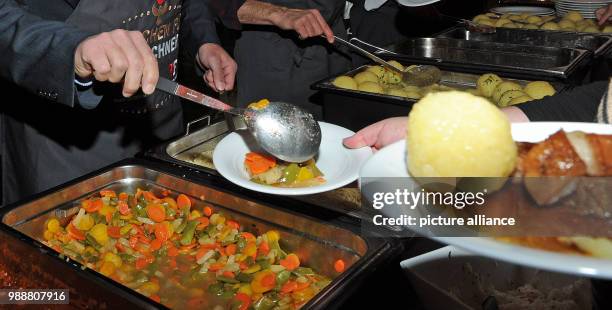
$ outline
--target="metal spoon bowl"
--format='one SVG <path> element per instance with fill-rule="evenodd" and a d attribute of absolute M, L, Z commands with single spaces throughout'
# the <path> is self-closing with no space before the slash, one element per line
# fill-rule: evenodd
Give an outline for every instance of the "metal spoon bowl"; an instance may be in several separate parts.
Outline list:
<path fill-rule="evenodd" d="M 304 162 L 314 157 L 318 152 L 321 142 L 322 135 L 319 124 L 310 113 L 294 105 L 282 102 L 271 102 L 263 108 L 255 109 L 250 107 L 245 110 L 244 117 L 248 128 L 251 132 L 256 140 L 263 149 L 272 155 L 282 160 L 289 162 Z"/>

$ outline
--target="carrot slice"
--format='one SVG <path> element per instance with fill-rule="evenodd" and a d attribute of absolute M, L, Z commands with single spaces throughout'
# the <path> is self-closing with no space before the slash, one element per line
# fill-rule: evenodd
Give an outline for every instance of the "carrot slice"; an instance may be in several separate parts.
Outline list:
<path fill-rule="evenodd" d="M 268 255 L 270 248 L 268 243 L 262 240 L 262 241 L 259 246 L 259 252 L 264 255 Z"/>
<path fill-rule="evenodd" d="M 93 199 L 91 200 L 86 200 L 81 203 L 81 205 L 88 213 L 92 213 L 96 212 L 102 208 L 103 204 L 102 200 L 100 199 Z"/>
<path fill-rule="evenodd" d="M 233 272 L 229 271 L 225 271 L 221 274 L 225 277 L 230 278 L 234 278 L 235 276 L 235 274 Z"/>
<path fill-rule="evenodd" d="M 240 229 L 240 226 L 238 222 L 232 220 L 228 220 L 226 224 L 230 227 L 234 229 Z"/>
<path fill-rule="evenodd" d="M 213 211 L 211 207 L 209 206 L 205 206 L 207 207 L 204 207 L 203 211 L 205 216 L 210 217 L 213 213 Z"/>
<path fill-rule="evenodd" d="M 208 226 L 210 223 L 208 218 L 204 217 L 200 217 L 200 218 L 195 219 L 201 223 L 199 224 L 198 224 L 196 228 L 197 230 L 201 230 Z"/>
<path fill-rule="evenodd" d="M 135 265 L 136 269 L 141 270 L 148 266 L 149 265 L 149 261 L 144 257 L 140 257 L 142 258 L 138 258 L 135 262 Z"/>
<path fill-rule="evenodd" d="M 289 293 L 295 290 L 298 286 L 296 281 L 290 280 L 289 279 L 281 288 L 281 292 L 284 293 Z"/>
<path fill-rule="evenodd" d="M 109 190 L 103 190 L 99 192 L 100 196 L 105 197 L 117 197 L 115 191 Z"/>
<path fill-rule="evenodd" d="M 127 201 L 129 197 L 128 193 L 122 192 L 118 195 L 118 199 L 121 201 L 123 201 L 127 202 Z"/>
<path fill-rule="evenodd" d="M 273 157 L 257 153 L 251 152 L 246 154 L 244 163 L 249 169 L 253 174 L 258 174 L 263 173 L 276 166 L 276 159 Z"/>
<path fill-rule="evenodd" d="M 121 227 L 115 226 L 108 226 L 107 228 L 107 232 L 110 237 L 117 239 L 121 237 L 120 228 Z"/>
<path fill-rule="evenodd" d="M 120 213 L 120 214 L 124 215 L 128 215 L 130 212 L 129 206 L 126 201 L 121 201 L 121 199 L 118 203 L 118 209 Z"/>
<path fill-rule="evenodd" d="M 154 236 L 155 234 L 156 238 L 162 242 L 164 242 L 168 240 L 170 232 L 169 231 L 168 226 L 164 223 L 159 223 L 154 226 Z"/>
<path fill-rule="evenodd" d="M 236 244 L 229 244 L 225 249 L 226 254 L 229 255 L 234 255 L 236 252 L 237 248 Z"/>
<path fill-rule="evenodd" d="M 168 256 L 173 257 L 175 257 L 179 255 L 178 249 L 176 247 L 172 246 L 168 246 L 168 253 L 167 251 Z M 176 260 L 175 263 L 176 265 Z"/>
<path fill-rule="evenodd" d="M 67 227 L 68 234 L 73 238 L 77 240 L 85 240 L 85 234 L 72 225 L 72 223 L 69 223 Z"/>
<path fill-rule="evenodd" d="M 344 271 L 345 269 L 345 263 L 342 259 L 338 259 L 334 264 L 334 268 L 336 272 L 340 273 Z"/>
<path fill-rule="evenodd" d="M 223 263 L 214 263 L 210 265 L 208 269 L 210 271 L 215 272 L 221 269 L 225 266 Z"/>
<path fill-rule="evenodd" d="M 146 207 L 146 212 L 149 218 L 154 221 L 159 223 L 165 220 L 165 211 L 163 207 L 161 205 L 157 204 L 151 204 Z"/>
<path fill-rule="evenodd" d="M 145 191 L 142 193 L 146 200 L 149 201 L 154 201 L 159 200 L 152 192 L 148 191 Z"/>
<path fill-rule="evenodd" d="M 161 301 L 161 299 L 159 295 L 152 295 L 151 294 L 150 299 L 158 303 L 162 302 Z"/>
<path fill-rule="evenodd" d="M 162 242 L 158 239 L 154 239 L 154 240 L 150 242 L 150 250 L 152 251 L 156 251 L 160 249 L 162 245 Z"/>
<path fill-rule="evenodd" d="M 191 200 L 187 196 L 183 194 L 179 194 L 177 198 L 177 205 L 179 209 L 189 208 L 190 210 L 191 206 Z"/>
<path fill-rule="evenodd" d="M 299 257 L 295 254 L 291 253 L 293 254 L 288 254 L 286 258 L 281 260 L 280 264 L 288 270 L 291 271 L 299 267 L 300 266 L 300 262 Z"/>

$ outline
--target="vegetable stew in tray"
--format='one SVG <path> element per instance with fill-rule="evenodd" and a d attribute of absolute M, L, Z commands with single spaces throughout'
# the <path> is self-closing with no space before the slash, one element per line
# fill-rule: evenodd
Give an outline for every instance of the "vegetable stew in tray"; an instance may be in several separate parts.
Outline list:
<path fill-rule="evenodd" d="M 305 305 L 362 256 L 368 248 L 364 240 L 347 231 L 320 223 L 301 223 L 301 219 L 285 217 L 283 225 L 291 226 L 292 230 L 256 219 L 265 208 L 246 201 L 245 210 L 248 216 L 221 206 L 220 193 L 210 189 L 199 191 L 191 184 L 184 187 L 189 196 L 147 180 L 129 178 L 99 188 L 32 219 L 14 222 L 12 226 L 58 252 L 61 258 L 78 262 L 82 269 L 91 269 L 159 303 L 172 308 L 267 309 L 296 309 Z M 339 244 L 309 235 L 299 229 L 319 229 L 313 234 L 334 233 L 346 244 Z M 3 222 L 10 225 L 26 212 L 18 208 L 4 216 Z M 164 176 L 170 183 L 183 181 L 169 176 Z M 252 212 L 253 207 L 260 207 L 259 212 Z"/>

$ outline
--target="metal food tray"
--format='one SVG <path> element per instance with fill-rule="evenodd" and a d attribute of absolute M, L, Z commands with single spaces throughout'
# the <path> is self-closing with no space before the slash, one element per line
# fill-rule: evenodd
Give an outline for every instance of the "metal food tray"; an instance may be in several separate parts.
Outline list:
<path fill-rule="evenodd" d="M 220 175 L 213 166 L 212 156 L 214 149 L 221 139 L 233 131 L 234 128 L 240 128 L 244 127 L 244 123 L 238 118 L 233 118 L 215 122 L 210 125 L 210 118 L 208 118 L 208 126 L 179 138 L 163 144 L 145 153 L 145 156 L 172 163 L 179 166 L 211 175 Z M 281 197 L 289 202 L 297 200 L 302 202 L 303 208 L 309 208 L 310 205 L 321 207 L 357 218 L 364 219 L 368 217 L 362 212 L 361 201 L 361 194 L 355 182 L 339 189 L 323 193 L 312 195 L 285 197 Z"/>
<path fill-rule="evenodd" d="M 73 215 L 78 209 L 78 201 L 104 189 L 132 192 L 139 188 L 149 190 L 159 195 L 162 191 L 169 191 L 174 194 L 183 193 L 191 196 L 196 206 L 203 203 L 200 197 L 205 197 L 206 203 L 213 205 L 215 209 L 238 221 L 251 232 L 260 234 L 270 229 L 278 230 L 281 234 L 281 245 L 290 251 L 300 253 L 310 253 L 303 257 L 304 264 L 333 279 L 332 283 L 307 303 L 304 308 L 324 308 L 346 295 L 346 290 L 357 287 L 353 281 L 360 278 L 369 270 L 392 256 L 400 248 L 390 242 L 377 238 L 360 237 L 356 233 L 359 229 L 357 225 L 341 219 L 326 219 L 291 211 L 272 202 L 264 203 L 231 192 L 232 184 L 224 184 L 221 178 L 208 178 L 208 184 L 192 182 L 182 170 L 177 173 L 168 171 L 168 166 L 145 160 L 132 159 L 124 161 L 66 185 L 50 190 L 31 201 L 6 207 L 2 211 L 2 230 L 16 236 L 36 250 L 40 249 L 41 261 L 52 259 L 60 260 L 88 280 L 101 282 L 104 287 L 130 295 L 134 299 L 139 300 L 141 305 L 161 306 L 119 283 L 83 266 L 75 261 L 62 259 L 56 252 L 49 249 L 41 242 L 45 221 L 52 216 L 63 218 Z M 340 274 L 332 271 L 335 259 L 343 259 L 347 264 L 347 270 Z"/>
<path fill-rule="evenodd" d="M 377 51 L 378 55 L 386 59 L 393 59 L 422 64 L 432 64 L 444 69 L 455 71 L 465 70 L 469 72 L 492 72 L 506 74 L 511 74 L 515 77 L 531 79 L 559 80 L 567 80 L 580 68 L 585 67 L 592 58 L 592 53 L 587 50 L 575 48 L 561 48 L 553 47 L 520 45 L 504 43 L 440 38 L 419 38 L 404 41 L 387 47 L 385 51 Z"/>
<path fill-rule="evenodd" d="M 353 76 L 367 69 L 367 65 L 335 76 L 330 77 L 315 83 L 312 87 L 322 93 L 322 99 L 324 120 L 355 131 L 359 130 L 368 125 L 390 117 L 407 116 L 417 99 L 398 97 L 385 94 L 380 94 L 340 88 L 333 85 L 332 81 L 338 76 L 342 75 Z M 439 84 L 459 89 L 474 88 L 480 75 L 476 74 L 457 72 L 442 70 L 442 76 Z M 559 92 L 565 91 L 569 86 L 558 81 L 550 81 L 554 88 Z M 502 73 L 501 75 L 504 80 L 513 81 L 524 87 L 530 80 L 510 78 Z M 404 66 L 412 63 L 401 61 Z"/>
<path fill-rule="evenodd" d="M 376 101 L 388 103 L 403 106 L 412 106 L 418 99 L 399 97 L 386 94 L 381 94 L 356 90 L 340 88 L 333 85 L 333 80 L 340 76 L 348 76 L 353 77 L 357 74 L 366 70 L 370 65 L 365 65 L 349 71 L 330 77 L 315 83 L 311 88 L 330 93 L 334 93 L 351 97 L 364 98 Z M 457 72 L 442 70 L 442 75 L 439 84 L 461 90 L 476 88 L 477 82 L 480 75 L 476 74 Z M 524 87 L 525 85 L 533 80 L 507 78 L 502 75 L 501 77 L 505 80 L 515 82 Z M 562 92 L 569 86 L 559 82 L 553 82 L 551 83 L 557 92 Z M 410 63 L 401 61 L 404 66 Z"/>
<path fill-rule="evenodd" d="M 574 47 L 591 51 L 596 58 L 607 54 L 612 47 L 612 36 L 603 34 L 583 33 L 560 31 L 554 31 L 523 29 L 497 28 L 495 33 L 484 33 L 471 31 L 462 26 L 455 26 L 440 33 L 435 37 L 463 40 L 491 42 L 525 45 L 536 45 L 563 48 L 566 47 Z"/>

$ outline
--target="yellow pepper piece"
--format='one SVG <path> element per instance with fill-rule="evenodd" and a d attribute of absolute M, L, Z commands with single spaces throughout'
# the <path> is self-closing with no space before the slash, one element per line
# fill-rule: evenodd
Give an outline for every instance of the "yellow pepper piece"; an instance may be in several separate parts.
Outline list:
<path fill-rule="evenodd" d="M 102 215 L 105 216 L 108 214 L 110 214 L 114 213 L 115 209 L 114 207 L 105 204 L 98 212 Z"/>
<path fill-rule="evenodd" d="M 91 228 L 90 233 L 95 240 L 101 245 L 106 245 L 109 240 L 108 234 L 107 231 L 107 225 L 103 224 L 97 224 Z"/>
<path fill-rule="evenodd" d="M 47 222 L 47 228 L 50 232 L 54 233 L 59 231 L 60 227 L 59 219 L 53 218 Z"/>
<path fill-rule="evenodd" d="M 122 266 L 122 262 L 121 258 L 117 255 L 111 252 L 107 252 L 104 257 L 104 261 L 113 263 L 115 266 L 116 267 L 120 267 Z"/>
<path fill-rule="evenodd" d="M 253 294 L 253 292 L 250 285 L 249 284 L 245 284 L 241 286 L 240 287 L 238 290 L 239 293 L 241 293 L 245 294 L 249 296 L 252 296 Z"/>
<path fill-rule="evenodd" d="M 154 282 L 146 282 L 137 290 L 148 296 L 155 294 L 159 291 L 160 288 L 158 284 Z"/>
<path fill-rule="evenodd" d="M 88 214 L 84 214 L 76 226 L 79 230 L 86 231 L 87 231 L 93 227 L 95 223 L 95 222 L 92 216 Z"/>
<path fill-rule="evenodd" d="M 245 247 L 243 253 L 244 255 L 249 256 L 254 256 L 257 252 L 257 246 L 255 242 L 249 242 Z"/>
<path fill-rule="evenodd" d="M 125 235 L 129 233 L 132 229 L 132 225 L 130 224 L 128 224 L 120 228 L 120 233 L 121 235 Z"/>
<path fill-rule="evenodd" d="M 226 220 L 225 217 L 222 216 L 217 213 L 216 213 L 212 215 L 211 215 L 210 219 L 210 223 L 214 225 L 223 224 L 224 224 Z"/>
<path fill-rule="evenodd" d="M 279 241 L 280 237 L 279 231 L 271 230 L 266 233 L 266 234 L 268 241 L 271 242 Z"/>
<path fill-rule="evenodd" d="M 297 180 L 298 181 L 305 181 L 314 178 L 314 174 L 313 173 L 310 169 L 306 167 L 302 167 L 302 169 L 301 167 L 298 173 Z"/>
<path fill-rule="evenodd" d="M 45 230 L 44 234 L 43 235 L 44 239 L 48 241 L 53 239 L 54 237 L 54 233 L 49 230 Z"/>
<path fill-rule="evenodd" d="M 115 272 L 116 268 L 116 267 L 113 263 L 105 261 L 100 268 L 99 272 L 106 276 L 110 276 L 111 275 Z"/>
<path fill-rule="evenodd" d="M 262 99 L 257 102 L 256 102 L 249 104 L 249 108 L 253 109 L 254 110 L 260 110 L 265 108 L 269 105 L 270 101 L 267 99 Z"/>
<path fill-rule="evenodd" d="M 251 266 L 241 272 L 248 274 L 251 274 L 257 272 L 261 270 L 261 266 L 258 264 L 254 264 L 256 265 Z"/>
<path fill-rule="evenodd" d="M 264 293 L 271 290 L 275 287 L 276 283 L 276 274 L 269 270 L 265 270 L 259 272 L 255 274 L 253 279 L 251 283 L 251 288 L 253 293 Z"/>
<path fill-rule="evenodd" d="M 195 219 L 200 217 L 202 216 L 200 212 L 196 210 L 193 210 L 190 215 L 190 216 L 191 219 Z"/>

